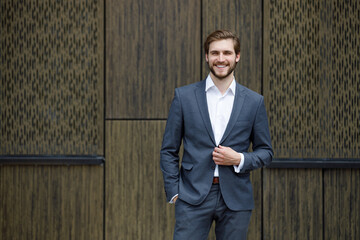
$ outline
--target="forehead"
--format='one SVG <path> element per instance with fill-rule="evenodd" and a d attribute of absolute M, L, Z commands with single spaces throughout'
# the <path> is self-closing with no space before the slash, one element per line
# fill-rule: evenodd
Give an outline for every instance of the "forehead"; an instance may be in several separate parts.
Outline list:
<path fill-rule="evenodd" d="M 214 51 L 231 51 L 235 52 L 234 47 L 234 43 L 232 39 L 224 39 L 222 40 L 218 40 L 210 43 L 209 48 L 209 52 Z"/>

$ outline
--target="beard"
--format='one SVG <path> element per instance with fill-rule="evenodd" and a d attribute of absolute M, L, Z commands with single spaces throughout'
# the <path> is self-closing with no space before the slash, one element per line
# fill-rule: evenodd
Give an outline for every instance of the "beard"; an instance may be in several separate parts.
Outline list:
<path fill-rule="evenodd" d="M 231 74 L 233 73 L 236 67 L 237 63 L 235 60 L 234 64 L 230 65 L 228 71 L 225 73 L 220 74 L 222 75 L 217 74 L 214 68 L 214 64 L 210 66 L 209 62 L 208 61 L 208 66 L 212 74 L 216 77 L 221 80 L 226 78 Z"/>

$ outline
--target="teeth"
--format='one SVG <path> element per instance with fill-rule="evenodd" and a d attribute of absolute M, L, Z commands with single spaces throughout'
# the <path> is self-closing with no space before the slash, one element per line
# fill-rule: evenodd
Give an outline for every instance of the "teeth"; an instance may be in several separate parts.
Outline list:
<path fill-rule="evenodd" d="M 222 68 L 227 67 L 224 65 L 217 65 L 217 67 Z"/>

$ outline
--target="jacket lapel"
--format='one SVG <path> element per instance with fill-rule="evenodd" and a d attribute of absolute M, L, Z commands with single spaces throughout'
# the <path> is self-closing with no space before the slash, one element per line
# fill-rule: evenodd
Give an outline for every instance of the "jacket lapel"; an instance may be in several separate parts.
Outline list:
<path fill-rule="evenodd" d="M 211 139 L 215 146 L 215 140 L 212 128 L 208 110 L 206 95 L 205 88 L 206 84 L 206 80 L 203 80 L 195 90 L 195 93 L 197 101 L 198 107 L 200 111 L 204 124 Z"/>
<path fill-rule="evenodd" d="M 227 125 L 226 129 L 220 142 L 220 146 L 222 144 L 230 133 L 234 126 L 238 118 L 242 108 L 244 101 L 246 95 L 244 93 L 244 89 L 240 84 L 236 83 L 236 92 L 233 106 L 229 121 Z"/>

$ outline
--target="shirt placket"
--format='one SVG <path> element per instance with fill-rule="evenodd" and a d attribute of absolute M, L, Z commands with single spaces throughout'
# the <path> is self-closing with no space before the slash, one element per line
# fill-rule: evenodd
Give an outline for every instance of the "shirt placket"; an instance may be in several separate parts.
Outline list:
<path fill-rule="evenodd" d="M 218 96 L 217 100 L 216 109 L 215 121 L 216 135 L 216 144 L 218 145 L 220 142 L 221 138 L 223 134 L 223 127 L 225 119 L 224 120 L 223 112 L 223 108 L 224 96 Z"/>

